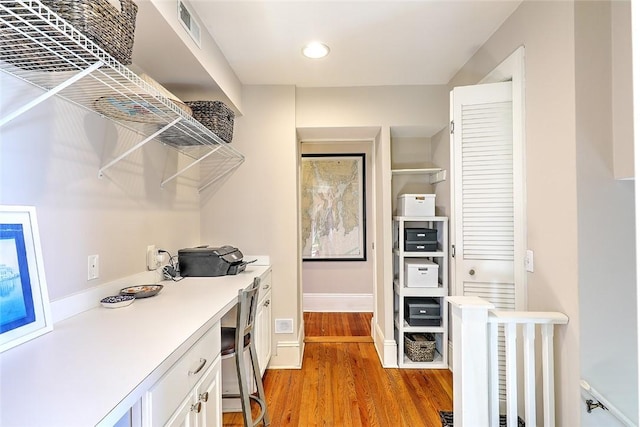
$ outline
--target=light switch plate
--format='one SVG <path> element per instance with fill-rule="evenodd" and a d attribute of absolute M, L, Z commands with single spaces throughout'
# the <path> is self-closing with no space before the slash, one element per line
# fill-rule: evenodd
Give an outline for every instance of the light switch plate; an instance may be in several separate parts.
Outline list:
<path fill-rule="evenodd" d="M 99 278 L 99 255 L 95 254 L 97 255 L 89 255 L 88 258 L 88 270 L 87 279 L 89 280 L 93 280 Z"/>
<path fill-rule="evenodd" d="M 534 272 L 534 253 L 531 249 L 526 251 L 525 262 L 525 268 L 527 272 Z"/>

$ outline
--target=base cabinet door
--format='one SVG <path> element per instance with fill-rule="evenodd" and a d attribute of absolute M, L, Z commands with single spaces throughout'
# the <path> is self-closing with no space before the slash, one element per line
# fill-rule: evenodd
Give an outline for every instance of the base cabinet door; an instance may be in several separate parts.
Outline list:
<path fill-rule="evenodd" d="M 220 356 L 208 369 L 200 381 L 172 415 L 166 425 L 168 427 L 222 427 L 221 397 L 220 374 Z"/>
<path fill-rule="evenodd" d="M 189 395 L 181 404 L 176 411 L 170 418 L 165 427 L 192 427 L 196 425 L 196 420 L 194 411 L 194 407 L 193 396 Z"/>
<path fill-rule="evenodd" d="M 256 350 L 258 357 L 258 361 L 261 372 L 261 377 L 264 373 L 271 357 L 272 341 L 271 325 L 272 321 L 271 297 L 271 293 L 270 289 L 262 300 L 261 300 L 257 309 L 255 326 L 256 334 Z"/>
<path fill-rule="evenodd" d="M 196 413 L 197 423 L 199 427 L 222 427 L 221 390 L 221 362 L 219 357 L 218 359 L 206 374 L 196 391 L 196 396 L 201 405 L 198 412 Z"/>
<path fill-rule="evenodd" d="M 199 420 L 198 415 L 206 408 L 206 404 L 215 401 L 220 405 L 221 395 L 214 387 L 214 393 L 204 393 L 214 383 L 219 383 L 221 365 L 220 346 L 220 326 L 217 322 L 213 327 L 206 332 L 152 387 L 144 393 L 142 400 L 142 427 L 171 426 L 183 426 L 188 427 L 197 426 Z"/>

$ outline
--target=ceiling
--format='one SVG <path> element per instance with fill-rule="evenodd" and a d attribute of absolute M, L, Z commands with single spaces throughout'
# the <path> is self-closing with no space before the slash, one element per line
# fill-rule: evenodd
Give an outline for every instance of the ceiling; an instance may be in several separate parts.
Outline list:
<path fill-rule="evenodd" d="M 491 1 L 475 0 L 373 1 L 299 0 L 295 1 L 191 0 L 190 4 L 201 24 L 212 35 L 240 80 L 244 84 L 281 84 L 308 87 L 446 84 L 477 50 L 518 6 L 520 0 L 505 0 Z M 301 56 L 302 45 L 313 40 L 321 41 L 330 47 L 331 51 L 327 58 L 311 60 Z"/>

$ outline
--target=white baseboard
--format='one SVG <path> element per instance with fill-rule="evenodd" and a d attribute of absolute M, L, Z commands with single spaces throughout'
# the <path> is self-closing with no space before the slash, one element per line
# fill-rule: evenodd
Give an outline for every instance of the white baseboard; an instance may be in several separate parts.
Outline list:
<path fill-rule="evenodd" d="M 381 360 L 381 363 L 384 368 L 398 368 L 397 353 L 397 345 L 395 340 L 386 339 L 382 331 L 376 323 L 375 327 L 374 344 L 376 348 L 378 354 Z"/>
<path fill-rule="evenodd" d="M 303 310 L 310 312 L 372 312 L 374 308 L 374 301 L 373 294 L 348 294 L 326 293 L 305 293 L 303 296 Z"/>
<path fill-rule="evenodd" d="M 297 334 L 297 340 L 293 341 L 288 341 L 282 340 L 276 342 L 275 352 L 272 356 L 267 368 L 268 369 L 300 369 L 302 366 L 302 360 L 304 352 L 304 325 L 302 321 Z"/>

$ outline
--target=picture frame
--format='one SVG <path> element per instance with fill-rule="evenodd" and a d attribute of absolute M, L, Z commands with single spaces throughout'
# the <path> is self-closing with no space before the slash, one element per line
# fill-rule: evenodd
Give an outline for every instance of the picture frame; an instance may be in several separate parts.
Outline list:
<path fill-rule="evenodd" d="M 51 331 L 53 326 L 45 274 L 35 206 L 12 206 L 0 205 L 0 353 Z"/>
<path fill-rule="evenodd" d="M 301 216 L 302 230 L 301 235 L 302 261 L 366 261 L 366 189 L 365 162 L 366 158 L 364 153 L 338 154 L 302 154 L 301 159 Z"/>

